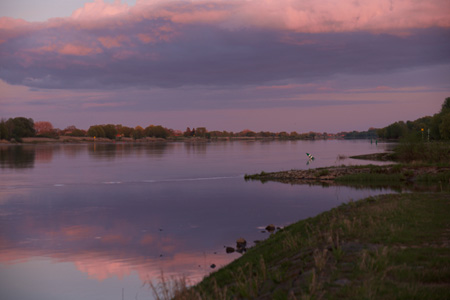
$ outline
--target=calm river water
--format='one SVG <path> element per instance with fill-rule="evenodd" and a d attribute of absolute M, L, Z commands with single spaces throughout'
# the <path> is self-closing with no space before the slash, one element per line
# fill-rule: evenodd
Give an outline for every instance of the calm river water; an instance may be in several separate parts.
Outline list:
<path fill-rule="evenodd" d="M 387 192 L 387 190 L 354 189 L 345 187 L 328 187 L 249 181 L 243 179 L 244 174 L 295 169 L 303 169 L 345 164 L 364 164 L 368 162 L 349 159 L 337 160 L 338 155 L 351 155 L 384 152 L 386 144 L 371 144 L 368 140 L 348 141 L 324 141 L 244 141 L 201 143 L 170 143 L 162 145 L 104 144 L 0 146 L 0 298 L 9 300 L 150 299 L 154 298 L 147 282 L 157 280 L 162 271 L 167 277 L 183 274 L 195 282 L 213 270 L 211 264 L 222 266 L 241 255 L 236 253 L 226 255 L 224 246 L 234 246 L 237 238 L 243 237 L 252 245 L 254 241 L 269 237 L 260 230 L 269 224 L 282 226 L 313 216 L 347 201 Z M 307 166 L 306 152 L 312 153 L 317 159 Z"/>

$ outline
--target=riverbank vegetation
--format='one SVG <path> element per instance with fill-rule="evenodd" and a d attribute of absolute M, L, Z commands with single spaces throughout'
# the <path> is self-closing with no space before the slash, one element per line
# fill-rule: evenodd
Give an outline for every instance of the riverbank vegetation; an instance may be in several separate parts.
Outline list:
<path fill-rule="evenodd" d="M 450 142 L 431 142 L 417 141 L 413 142 L 408 140 L 400 142 L 391 153 L 385 153 L 355 156 L 351 158 L 379 160 L 391 160 L 392 164 L 380 166 L 371 164 L 367 165 L 347 166 L 333 166 L 324 168 L 301 170 L 294 170 L 275 172 L 263 172 L 244 176 L 245 180 L 258 180 L 264 182 L 271 181 L 275 181 L 293 184 L 318 184 L 369 185 L 373 186 L 378 185 L 390 186 L 407 185 L 411 186 L 415 185 L 433 183 L 445 186 L 450 184 Z"/>
<path fill-rule="evenodd" d="M 315 217 L 300 221 L 279 231 L 263 242 L 251 248 L 242 257 L 207 277 L 200 283 L 192 288 L 187 288 L 185 284 L 172 285 L 170 289 L 164 280 L 160 285 L 154 289 L 161 299 L 168 299 L 172 297 L 176 299 L 445 299 L 449 298 L 450 271 L 449 264 L 450 225 L 447 213 L 450 208 L 450 198 L 448 193 L 405 194 L 383 195 L 345 204 Z"/>

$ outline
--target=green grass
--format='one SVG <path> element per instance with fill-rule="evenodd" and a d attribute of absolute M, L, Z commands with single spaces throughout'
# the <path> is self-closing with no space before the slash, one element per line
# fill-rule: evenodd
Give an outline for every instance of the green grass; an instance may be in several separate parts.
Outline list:
<path fill-rule="evenodd" d="M 325 168 L 323 168 L 319 170 L 316 175 L 318 177 L 322 176 L 326 176 L 330 174 L 330 173 L 329 169 Z"/>
<path fill-rule="evenodd" d="M 390 183 L 398 183 L 406 180 L 406 177 L 402 174 L 392 174 L 370 173 L 362 173 L 360 174 L 351 174 L 342 176 L 335 179 L 336 182 L 343 183 L 347 183 L 352 182 L 361 183 L 380 182 L 385 183 L 383 182 Z"/>
<path fill-rule="evenodd" d="M 448 172 L 444 172 L 436 174 L 425 174 L 419 175 L 416 179 L 416 181 L 421 182 L 435 182 L 450 183 L 450 171 L 446 171 Z"/>
<path fill-rule="evenodd" d="M 450 143 L 442 141 L 429 142 L 410 140 L 402 140 L 399 144 L 394 150 L 393 158 L 397 161 L 404 162 L 420 162 L 446 164 L 450 164 Z"/>
<path fill-rule="evenodd" d="M 251 249 L 239 259 L 209 276 L 193 288 L 177 295 L 176 299 L 435 299 L 450 299 L 450 251 L 448 251 L 450 236 L 450 220 L 448 216 L 450 209 L 450 193 L 411 193 L 379 196 L 345 204 L 315 217 L 292 224 Z"/>

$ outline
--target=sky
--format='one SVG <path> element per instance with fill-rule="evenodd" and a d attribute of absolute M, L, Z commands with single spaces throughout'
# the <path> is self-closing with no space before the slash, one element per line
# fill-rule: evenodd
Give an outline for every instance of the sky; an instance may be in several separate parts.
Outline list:
<path fill-rule="evenodd" d="M 400 120 L 412 120 L 439 112 L 444 99 L 450 96 L 450 3 L 446 0 L 418 1 L 414 0 L 179 0 L 16 0 L 0 2 L 0 119 L 22 116 L 38 121 L 50 121 L 55 127 L 63 129 L 72 125 L 85 130 L 96 124 L 120 124 L 127 126 L 161 125 L 170 128 L 184 130 L 188 127 L 205 127 L 209 130 L 240 131 L 246 129 L 256 131 L 339 132 L 383 127 Z"/>

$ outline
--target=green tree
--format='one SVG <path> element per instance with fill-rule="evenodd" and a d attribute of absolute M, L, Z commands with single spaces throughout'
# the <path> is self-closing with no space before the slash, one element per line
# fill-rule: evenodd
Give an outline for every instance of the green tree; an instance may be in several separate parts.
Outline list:
<path fill-rule="evenodd" d="M 390 125 L 386 128 L 385 137 L 388 139 L 398 139 L 406 135 L 407 131 L 407 125 L 402 121 L 398 121 L 400 122 L 396 122 Z"/>
<path fill-rule="evenodd" d="M 87 132 L 87 135 L 91 137 L 105 137 L 105 133 L 103 127 L 99 125 L 92 125 L 94 126 L 90 126 Z"/>
<path fill-rule="evenodd" d="M 75 129 L 68 135 L 76 137 L 82 137 L 86 136 L 86 132 L 83 130 L 79 129 Z"/>
<path fill-rule="evenodd" d="M 155 125 L 151 125 L 147 127 L 146 127 L 144 131 L 146 136 L 150 137 L 159 138 L 166 138 L 170 135 L 169 134 L 168 130 L 160 125 L 154 126 Z"/>
<path fill-rule="evenodd" d="M 105 135 L 103 135 L 107 138 L 111 139 L 115 139 L 118 132 L 115 125 L 111 124 L 106 124 L 108 125 L 101 125 L 101 126 L 103 130 Z"/>
<path fill-rule="evenodd" d="M 376 135 L 380 138 L 385 138 L 386 136 L 385 137 L 386 133 L 386 128 L 380 128 L 376 130 Z"/>
<path fill-rule="evenodd" d="M 442 115 L 440 114 L 435 114 L 432 118 L 431 122 L 430 123 L 430 132 L 431 138 L 435 140 L 439 140 L 441 139 L 440 132 L 440 126 L 442 122 Z"/>
<path fill-rule="evenodd" d="M 206 137 L 207 131 L 205 127 L 197 127 L 196 130 L 196 136 L 201 137 Z"/>
<path fill-rule="evenodd" d="M 144 137 L 145 137 L 145 133 L 144 129 L 140 126 L 136 126 L 133 131 L 131 135 L 134 139 L 140 139 Z"/>
<path fill-rule="evenodd" d="M 29 118 L 28 119 L 23 117 L 17 117 L 13 119 L 12 118 L 8 119 L 5 124 L 7 128 L 9 138 L 13 138 L 17 140 L 19 140 L 24 137 L 31 137 L 35 136 L 34 122 L 33 119 Z"/>
<path fill-rule="evenodd" d="M 450 140 L 450 110 L 449 113 L 446 114 L 442 116 L 442 121 L 440 125 L 439 126 L 439 132 L 442 139 L 446 140 Z M 449 99 L 450 99 L 450 98 L 446 98 Z"/>
<path fill-rule="evenodd" d="M 7 140 L 8 139 L 9 139 L 8 129 L 6 125 L 6 123 L 3 119 L 0 123 L 0 140 L 3 139 Z"/>
<path fill-rule="evenodd" d="M 450 97 L 447 97 L 444 101 L 442 105 L 442 107 L 440 113 L 450 112 Z"/>

